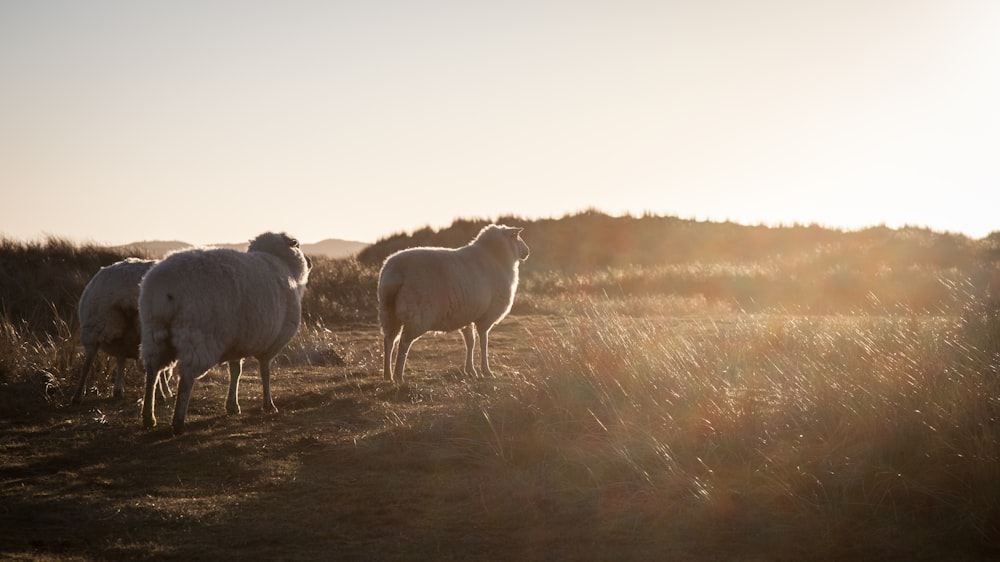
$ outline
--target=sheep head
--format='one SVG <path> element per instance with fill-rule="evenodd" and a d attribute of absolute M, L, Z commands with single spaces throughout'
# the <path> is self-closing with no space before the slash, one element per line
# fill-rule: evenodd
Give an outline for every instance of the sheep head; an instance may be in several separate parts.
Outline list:
<path fill-rule="evenodd" d="M 265 232 L 250 241 L 247 251 L 268 253 L 278 257 L 288 265 L 293 276 L 302 284 L 306 283 L 312 266 L 311 261 L 300 249 L 298 240 L 284 233 Z"/>
<path fill-rule="evenodd" d="M 472 243 L 477 244 L 484 244 L 499 258 L 512 263 L 526 260 L 530 253 L 530 249 L 520 236 L 524 228 L 492 224 L 483 228 Z"/>
<path fill-rule="evenodd" d="M 508 235 L 516 251 L 519 260 L 522 261 L 526 260 L 530 254 L 530 250 L 528 246 L 520 236 L 520 234 L 523 230 L 523 228 L 509 228 Z"/>

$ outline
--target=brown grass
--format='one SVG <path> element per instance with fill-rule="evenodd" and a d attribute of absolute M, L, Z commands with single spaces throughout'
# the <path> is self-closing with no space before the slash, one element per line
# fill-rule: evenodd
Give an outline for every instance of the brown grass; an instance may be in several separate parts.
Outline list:
<path fill-rule="evenodd" d="M 226 376 L 219 367 L 196 384 L 185 435 L 173 438 L 166 423 L 149 432 L 139 422 L 140 377 L 133 370 L 126 402 L 90 397 L 78 408 L 59 403 L 0 420 L 0 556 L 46 560 L 103 559 L 607 559 L 734 560 L 867 559 L 989 559 L 997 546 L 997 494 L 978 487 L 996 482 L 998 446 L 989 421 L 996 410 L 991 378 L 973 377 L 966 388 L 947 383 L 949 364 L 928 361 L 943 354 L 926 339 L 943 335 L 955 343 L 954 319 L 805 318 L 738 315 L 636 318 L 599 303 L 572 316 L 511 316 L 496 330 L 492 345 L 499 378 L 473 381 L 459 374 L 463 346 L 458 334 L 428 335 L 415 344 L 405 385 L 384 383 L 376 326 L 301 334 L 290 348 L 296 358 L 322 348 L 331 365 L 279 365 L 272 385 L 279 414 L 259 413 L 260 386 L 251 360 L 241 388 L 242 416 L 224 415 Z M 864 354 L 882 352 L 892 360 L 866 360 Z M 108 372 L 95 383 L 100 391 L 111 385 Z M 977 404 L 987 411 L 951 411 Z"/>
<path fill-rule="evenodd" d="M 82 286 L 98 267 L 124 256 L 51 240 L 46 247 L 0 244 L 2 303 L 0 318 L 0 558 L 51 560 L 162 559 L 353 559 L 986 560 L 1000 556 L 1000 316 L 997 263 L 955 258 L 953 239 L 919 232 L 875 232 L 860 247 L 790 258 L 675 265 L 617 265 L 608 269 L 526 269 L 512 316 L 495 331 L 491 347 L 498 379 L 472 380 L 459 373 L 464 350 L 458 334 L 427 335 L 414 346 L 405 385 L 382 382 L 380 340 L 373 316 L 377 266 L 356 260 L 318 260 L 306 297 L 304 326 L 276 362 L 273 392 L 280 414 L 263 415 L 256 366 L 250 360 L 241 390 L 242 416 L 224 415 L 227 376 L 219 367 L 196 384 L 184 436 L 169 435 L 170 404 L 161 405 L 158 429 L 146 431 L 139 422 L 141 374 L 131 369 L 125 402 L 110 400 L 111 364 L 101 357 L 83 405 L 68 406 L 81 356 L 74 310 Z M 661 236 L 623 236 L 608 238 L 615 245 L 645 247 Z M 538 234 L 529 267 L 564 254 L 545 248 Z M 782 234 L 764 229 L 737 229 L 738 239 Z M 885 252 L 884 235 L 896 260 L 868 259 Z M 927 246 L 930 258 L 903 250 Z"/>

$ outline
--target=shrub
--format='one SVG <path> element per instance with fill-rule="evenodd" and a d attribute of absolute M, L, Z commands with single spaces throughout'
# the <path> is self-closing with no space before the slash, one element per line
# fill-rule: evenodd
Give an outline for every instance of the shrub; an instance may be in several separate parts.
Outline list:
<path fill-rule="evenodd" d="M 355 258 L 332 259 L 324 257 L 310 256 L 313 262 L 313 267 L 303 301 L 304 318 L 308 324 L 315 325 L 320 324 L 333 325 L 363 322 L 377 322 L 377 286 L 379 270 L 377 266 L 363 264 Z"/>

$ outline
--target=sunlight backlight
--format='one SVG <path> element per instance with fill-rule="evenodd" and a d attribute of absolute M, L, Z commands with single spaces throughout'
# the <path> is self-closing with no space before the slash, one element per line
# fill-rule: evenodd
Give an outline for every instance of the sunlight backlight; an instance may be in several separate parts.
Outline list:
<path fill-rule="evenodd" d="M 995 214 L 1000 140 L 1000 5 L 988 1 L 792 3 L 771 0 L 763 2 L 584 3 L 571 5 L 513 2 L 492 6 L 446 1 L 430 7 L 402 3 L 390 9 L 364 5 L 309 3 L 295 8 L 269 1 L 251 6 L 48 3 L 4 5 L 0 19 L 0 69 L 7 78 L 0 94 L 0 181 L 7 204 L 0 207 L 0 235 L 33 238 L 46 234 L 118 244 L 143 239 L 181 239 L 200 244 L 247 239 L 266 229 L 287 229 L 305 242 L 333 237 L 366 241 L 468 217 L 556 217 L 591 207 L 613 213 L 650 213 L 755 224 L 817 223 L 840 228 L 916 225 L 981 237 L 1000 227 Z"/>

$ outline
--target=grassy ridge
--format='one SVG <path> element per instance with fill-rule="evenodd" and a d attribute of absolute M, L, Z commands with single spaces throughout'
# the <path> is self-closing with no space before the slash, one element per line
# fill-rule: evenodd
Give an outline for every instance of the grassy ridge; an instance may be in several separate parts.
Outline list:
<path fill-rule="evenodd" d="M 525 227 L 524 237 L 532 249 L 532 257 L 521 266 L 522 296 L 577 294 L 620 296 L 661 295 L 700 297 L 748 311 L 780 310 L 810 313 L 858 312 L 955 312 L 965 305 L 952 297 L 967 290 L 953 285 L 972 284 L 976 291 L 1000 294 L 1000 282 L 995 265 L 1000 255 L 1000 232 L 977 242 L 961 235 L 911 227 L 897 230 L 880 227 L 850 232 L 811 226 L 773 227 L 704 222 L 662 216 L 612 217 L 593 211 L 551 220 L 532 220 L 501 216 L 495 221 Z M 417 245 L 457 247 L 468 242 L 488 220 L 458 220 L 449 227 L 437 231 L 427 228 L 413 233 L 390 236 L 363 250 L 357 258 L 361 263 L 377 267 L 389 253 Z"/>

